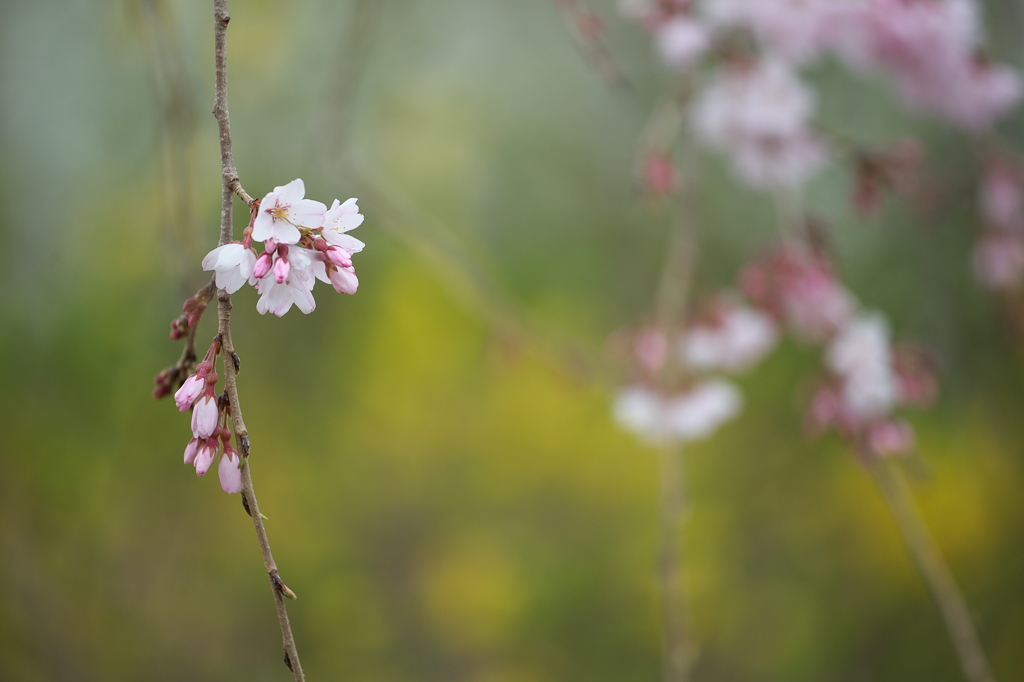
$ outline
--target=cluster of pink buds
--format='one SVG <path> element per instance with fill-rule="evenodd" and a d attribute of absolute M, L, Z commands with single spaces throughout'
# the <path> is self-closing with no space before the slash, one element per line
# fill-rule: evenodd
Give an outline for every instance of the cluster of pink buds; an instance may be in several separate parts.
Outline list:
<path fill-rule="evenodd" d="M 354 294 L 359 286 L 351 256 L 363 249 L 364 243 L 346 233 L 362 224 L 363 218 L 354 198 L 342 203 L 335 199 L 330 208 L 320 202 L 304 198 L 305 188 L 301 178 L 276 188 L 254 205 L 251 225 L 244 231 L 242 242 L 232 242 L 214 249 L 203 260 L 203 269 L 216 271 L 216 285 L 233 294 L 247 282 L 261 294 L 257 307 L 258 312 L 283 316 L 294 304 L 305 314 L 316 308 L 312 290 L 317 279 L 329 284 L 339 293 Z M 263 242 L 264 252 L 257 254 L 252 242 Z"/>
<path fill-rule="evenodd" d="M 934 399 L 937 389 L 930 361 L 924 353 L 910 347 L 894 346 L 890 340 L 888 326 L 879 314 L 859 310 L 857 301 L 839 282 L 826 256 L 802 245 L 790 243 L 770 252 L 748 265 L 741 274 L 741 287 L 754 304 L 783 325 L 800 341 L 822 347 L 826 374 L 810 403 L 806 417 L 807 428 L 814 434 L 831 428 L 855 444 L 859 452 L 868 457 L 910 453 L 914 446 L 913 430 L 891 414 L 903 406 L 924 406 Z"/>
<path fill-rule="evenodd" d="M 206 474 L 218 453 L 222 451 L 218 472 L 222 489 L 228 493 L 238 493 L 242 487 L 241 459 L 238 453 L 230 444 L 231 432 L 227 422 L 228 412 L 224 399 L 216 396 L 215 389 L 218 378 L 214 368 L 215 360 L 221 349 L 221 343 L 218 336 L 211 345 L 203 361 L 196 366 L 195 373 L 188 376 L 174 395 L 175 402 L 180 412 L 191 410 L 191 428 L 193 437 L 186 446 L 184 453 L 184 463 L 194 465 L 197 475 L 202 476 Z"/>

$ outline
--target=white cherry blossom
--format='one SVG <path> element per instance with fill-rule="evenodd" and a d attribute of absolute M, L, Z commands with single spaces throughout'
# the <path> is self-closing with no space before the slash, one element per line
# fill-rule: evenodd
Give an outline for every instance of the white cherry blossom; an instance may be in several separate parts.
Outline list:
<path fill-rule="evenodd" d="M 256 259 L 256 254 L 251 248 L 247 248 L 241 243 L 235 241 L 213 249 L 202 261 L 202 266 L 205 271 L 216 270 L 216 285 L 229 293 L 234 293 L 241 288 L 252 275 Z"/>
<path fill-rule="evenodd" d="M 252 240 L 259 242 L 272 238 L 282 244 L 296 244 L 301 236 L 299 228 L 313 229 L 320 228 L 324 222 L 324 215 L 328 209 L 323 203 L 304 198 L 305 190 L 303 180 L 297 179 L 285 185 L 276 187 L 261 200 L 258 213 L 253 224 Z"/>

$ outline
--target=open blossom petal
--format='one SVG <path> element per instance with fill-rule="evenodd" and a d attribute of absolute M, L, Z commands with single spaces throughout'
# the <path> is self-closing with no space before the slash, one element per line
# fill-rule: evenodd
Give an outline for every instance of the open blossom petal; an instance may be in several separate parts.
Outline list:
<path fill-rule="evenodd" d="M 197 401 L 193 407 L 191 427 L 193 434 L 196 438 L 209 438 L 213 434 L 217 427 L 217 423 L 219 419 L 219 410 L 216 399 L 211 396 L 204 396 Z"/>
<path fill-rule="evenodd" d="M 292 267 L 289 277 L 283 283 L 279 283 L 271 276 L 266 277 L 257 283 L 257 289 L 261 296 L 257 303 L 257 309 L 260 314 L 265 314 L 269 312 L 279 317 L 283 316 L 294 304 L 304 313 L 309 314 L 315 307 L 315 302 L 311 290 L 313 282 L 300 275 L 296 268 Z"/>
<path fill-rule="evenodd" d="M 277 187 L 263 198 L 256 218 L 253 225 L 252 237 L 254 241 L 264 241 L 272 237 L 280 244 L 293 244 L 298 242 L 301 236 L 298 228 L 315 229 L 322 226 L 327 208 L 320 202 L 304 199 L 305 188 L 302 179 L 296 179 L 286 185 Z"/>
<path fill-rule="evenodd" d="M 344 237 L 344 233 L 360 226 L 364 220 L 364 216 L 360 214 L 356 198 L 351 198 L 342 204 L 336 199 L 324 215 L 322 235 L 328 242 L 344 248 L 351 253 L 357 252 L 350 249 L 340 240 Z"/>
<path fill-rule="evenodd" d="M 347 234 L 343 234 L 334 238 L 333 244 L 338 247 L 343 249 L 350 255 L 360 252 L 364 249 L 365 245 L 362 241 Z"/>
<path fill-rule="evenodd" d="M 215 248 L 202 260 L 202 266 L 205 271 L 216 270 L 216 285 L 230 293 L 235 293 L 249 278 L 252 274 L 256 259 L 255 251 L 244 247 L 240 242 L 234 242 Z"/>

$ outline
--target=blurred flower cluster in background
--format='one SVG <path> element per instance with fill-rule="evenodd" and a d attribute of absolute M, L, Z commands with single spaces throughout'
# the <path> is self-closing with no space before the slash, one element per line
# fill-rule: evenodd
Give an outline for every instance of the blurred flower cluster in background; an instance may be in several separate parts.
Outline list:
<path fill-rule="evenodd" d="M 1024 669 L 1023 428 L 1019 419 L 1024 381 L 1024 118 L 1018 109 L 1024 5 L 939 0 L 472 3 L 465 0 L 300 1 L 232 5 L 229 68 L 235 158 L 245 189 L 262 198 L 287 179 L 303 177 L 308 197 L 357 197 L 369 250 L 359 255 L 358 296 L 318 296 L 316 315 L 258 315 L 258 293 L 236 281 L 234 334 L 254 472 L 276 557 L 296 593 L 291 620 L 309 679 L 498 682 L 649 680 L 660 677 L 662 627 L 656 574 L 659 446 L 685 440 L 688 507 L 681 523 L 695 678 L 701 682 L 963 679 L 937 609 L 916 572 L 866 463 L 895 454 L 935 540 L 958 580 L 996 678 L 1011 681 Z M 212 7 L 173 0 L 64 1 L 0 3 L 0 196 L 14 208 L 3 213 L 0 394 L 0 550 L 8 597 L 0 611 L 0 680 L 282 680 L 278 633 L 249 519 L 238 502 L 181 465 L 185 417 L 149 398 L 153 373 L 178 355 L 166 324 L 210 277 L 200 264 L 218 243 L 220 172 L 213 94 Z M 681 225 L 687 277 L 678 288 L 661 273 Z M 197 334 L 201 350 L 217 330 L 204 319 Z M 236 240 L 250 216 L 237 203 Z"/>

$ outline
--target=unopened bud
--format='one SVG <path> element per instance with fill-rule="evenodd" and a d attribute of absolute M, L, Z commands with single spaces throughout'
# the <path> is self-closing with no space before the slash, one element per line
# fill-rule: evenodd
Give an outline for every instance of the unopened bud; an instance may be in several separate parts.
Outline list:
<path fill-rule="evenodd" d="M 271 268 L 273 259 L 272 254 L 268 251 L 266 251 L 258 257 L 253 270 L 253 277 L 256 279 L 261 279 L 267 275 Z"/>

